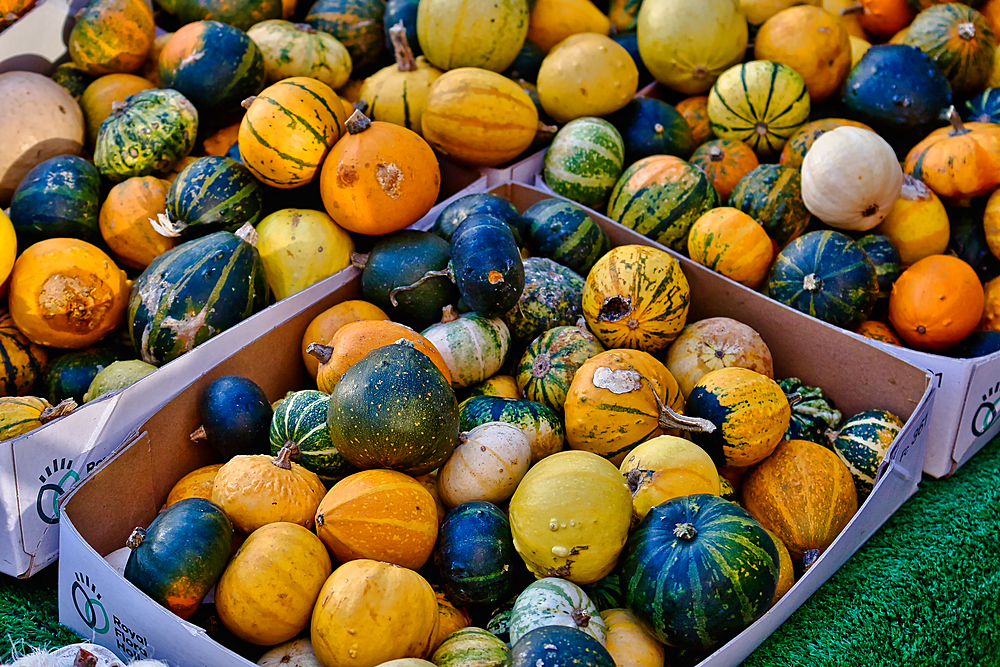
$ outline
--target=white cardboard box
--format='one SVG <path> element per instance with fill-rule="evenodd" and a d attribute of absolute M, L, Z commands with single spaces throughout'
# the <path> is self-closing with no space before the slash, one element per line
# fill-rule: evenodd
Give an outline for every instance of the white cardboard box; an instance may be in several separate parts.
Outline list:
<path fill-rule="evenodd" d="M 209 638 L 204 629 L 176 617 L 136 589 L 105 562 L 103 556 L 121 547 L 134 527 L 148 525 L 158 512 L 173 484 L 183 475 L 211 461 L 211 454 L 186 436 L 198 426 L 197 401 L 206 384 L 223 374 L 238 373 L 254 379 L 273 401 L 289 390 L 309 386 L 300 358 L 300 339 L 313 314 L 339 301 L 356 297 L 359 287 L 356 275 L 320 302 L 239 349 L 231 347 L 232 356 L 188 379 L 190 383 L 138 428 L 134 437 L 65 497 L 61 527 L 62 556 L 59 563 L 59 622 L 126 658 L 152 657 L 180 666 L 210 664 L 216 667 L 245 667 L 252 664 Z M 878 406 L 902 416 L 907 422 L 881 465 L 876 488 L 840 536 L 782 600 L 763 617 L 701 664 L 713 667 L 737 665 L 838 568 L 917 488 L 927 435 L 927 422 L 935 391 L 926 372 L 854 338 L 737 285 L 688 260 L 681 261 L 692 290 L 691 320 L 713 316 L 734 316 L 757 329 L 773 351 L 777 377 L 797 376 L 807 383 L 824 387 L 847 414 Z M 548 195 L 530 187 L 508 183 L 492 190 L 508 197 L 521 210 Z M 651 242 L 604 218 L 595 217 L 616 244 Z M 855 362 L 845 367 L 845 357 Z"/>

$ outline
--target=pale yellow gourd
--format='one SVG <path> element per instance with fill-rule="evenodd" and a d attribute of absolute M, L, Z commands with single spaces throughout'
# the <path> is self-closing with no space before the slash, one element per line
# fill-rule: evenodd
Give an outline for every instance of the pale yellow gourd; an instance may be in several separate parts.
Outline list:
<path fill-rule="evenodd" d="M 747 19 L 750 24 L 755 26 L 759 26 L 779 12 L 794 6 L 803 5 L 822 6 L 822 0 L 740 0 L 741 8 Z"/>
<path fill-rule="evenodd" d="M 947 211 L 944 205 L 935 193 L 921 181 L 909 175 L 904 175 L 904 180 L 899 199 L 894 203 L 888 215 L 873 231 L 888 237 L 899 252 L 901 266 L 906 267 L 930 255 L 943 254 L 947 248 L 950 236 L 950 225 Z"/>
<path fill-rule="evenodd" d="M 664 435 L 652 439 L 635 447 L 626 457 L 620 467 L 632 493 L 634 521 L 641 521 L 652 507 L 668 500 L 682 496 L 703 493 L 721 496 L 721 488 L 717 468 L 706 450 L 686 439 L 674 436 Z"/>
<path fill-rule="evenodd" d="M 621 608 L 603 609 L 600 614 L 607 627 L 606 648 L 614 660 L 616 667 L 663 667 L 665 663 L 665 647 L 648 633 L 635 618 L 628 609 Z"/>

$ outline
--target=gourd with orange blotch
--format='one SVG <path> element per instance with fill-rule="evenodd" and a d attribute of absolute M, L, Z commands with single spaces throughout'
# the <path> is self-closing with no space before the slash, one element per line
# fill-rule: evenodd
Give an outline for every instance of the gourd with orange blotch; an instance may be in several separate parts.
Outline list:
<path fill-rule="evenodd" d="M 889 324 L 876 320 L 867 320 L 859 325 L 855 332 L 860 335 L 873 340 L 896 346 L 902 346 L 902 341 Z"/>
<path fill-rule="evenodd" d="M 686 98 L 675 105 L 675 109 L 685 118 L 692 131 L 692 145 L 696 147 L 700 146 L 714 137 L 708 117 L 707 102 L 708 104 L 708 95 L 699 95 Z"/>
<path fill-rule="evenodd" d="M 135 72 L 141 68 L 154 41 L 155 29 L 151 5 L 144 0 L 96 0 L 87 5 L 78 16 L 68 39 L 68 50 L 73 62 L 90 74 L 95 76 L 119 72 L 126 73 Z"/>
<path fill-rule="evenodd" d="M 948 111 L 951 127 L 936 130 L 911 149 L 905 158 L 904 171 L 922 181 L 941 198 L 961 199 L 985 195 L 1000 186 L 1000 124 L 973 122 L 963 124 L 957 111 L 952 108 Z"/>

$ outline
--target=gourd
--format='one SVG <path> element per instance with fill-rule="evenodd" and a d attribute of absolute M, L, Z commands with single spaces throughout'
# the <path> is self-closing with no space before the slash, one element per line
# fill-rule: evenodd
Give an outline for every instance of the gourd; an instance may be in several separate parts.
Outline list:
<path fill-rule="evenodd" d="M 951 127 L 935 130 L 910 150 L 904 164 L 904 171 L 923 182 L 941 198 L 969 198 L 984 195 L 997 188 L 1000 182 L 1000 126 L 992 123 L 962 123 L 953 107 L 947 111 Z"/>
<path fill-rule="evenodd" d="M 281 0 L 241 0 L 237 2 L 228 2 L 224 0 L 167 0 L 158 5 L 176 16 L 181 26 L 198 20 L 213 19 L 228 24 L 245 31 L 259 22 L 280 17 L 284 11 L 286 2 Z"/>
<path fill-rule="evenodd" d="M 17 244 L 16 233 L 12 223 L 5 212 L 0 212 L 0 294 L 5 293 L 7 288 L 7 280 L 13 268 L 17 255 Z"/>
<path fill-rule="evenodd" d="M 520 347 L 528 343 L 546 331 L 557 326 L 577 324 L 582 314 L 581 299 L 585 280 L 573 271 L 548 258 L 530 257 L 523 261 L 525 280 L 524 288 L 519 300 L 503 317 L 509 328 L 513 341 Z"/>
<path fill-rule="evenodd" d="M 439 353 L 448 371 L 446 375 L 450 377 L 454 387 L 463 388 L 478 384 L 496 373 L 504 363 L 511 343 L 511 337 L 507 326 L 500 318 L 487 318 L 474 312 L 456 316 L 451 308 L 446 306 L 443 321 L 424 330 L 422 334 Z"/>
<path fill-rule="evenodd" d="M 393 344 L 373 350 L 347 370 L 331 394 L 328 421 L 331 436 L 346 459 L 361 469 L 380 467 L 397 469 L 415 476 L 431 472 L 448 458 L 458 441 L 458 404 L 450 384 L 426 355 L 407 345 Z M 421 400 L 402 400 L 421 395 Z"/>
<path fill-rule="evenodd" d="M 664 435 L 649 440 L 633 448 L 620 464 L 620 471 L 625 478 L 632 495 L 633 509 L 633 521 L 637 523 L 644 518 L 651 508 L 667 500 L 683 496 L 706 493 L 721 496 L 720 478 L 715 464 L 705 450 L 686 439 L 674 436 Z"/>
<path fill-rule="evenodd" d="M 995 122 L 1000 116 L 1000 108 L 998 108 L 998 102 L 1000 102 L 1000 89 L 991 86 L 981 94 L 973 97 L 965 102 L 965 109 L 962 116 L 968 121 L 989 122 Z"/>
<path fill-rule="evenodd" d="M 687 242 L 688 254 L 692 260 L 735 281 L 752 288 L 759 286 L 766 278 L 774 253 L 771 239 L 763 228 L 755 219 L 735 208 L 729 207 L 719 207 L 705 213 L 697 219 L 689 230 Z"/>
<path fill-rule="evenodd" d="M 505 642 L 487 630 L 475 627 L 468 627 L 457 631 L 445 638 L 433 655 L 431 659 L 437 667 L 500 667 L 505 664 L 510 648 Z"/>
<path fill-rule="evenodd" d="M 485 2 L 481 0 L 424 0 L 417 8 L 417 35 L 420 47 L 429 61 L 443 70 L 472 67 L 498 72 L 506 70 L 513 62 L 521 48 L 528 33 L 528 19 L 529 9 L 527 0 L 505 0 L 501 2 Z"/>
<path fill-rule="evenodd" d="M 611 572 L 626 541 L 631 515 L 631 496 L 623 477 L 613 464 L 593 453 L 580 451 L 563 451 L 552 455 L 535 464 L 522 479 L 510 501 L 509 516 L 514 547 L 536 577 L 561 577 L 577 584 L 585 584 L 597 581 Z"/>
<path fill-rule="evenodd" d="M 913 18 L 915 12 L 910 5 L 907 0 L 861 0 L 848 7 L 840 10 L 840 15 L 856 14 L 860 24 L 865 30 L 878 37 L 890 37 L 907 26 Z"/>
<path fill-rule="evenodd" d="M 69 237 L 94 242 L 98 234 L 98 216 L 100 196 L 100 175 L 94 165 L 78 156 L 66 155 L 48 159 L 34 167 L 18 185 L 10 204 L 10 219 L 19 240 L 25 248 L 39 241 L 50 238 Z"/>
<path fill-rule="evenodd" d="M 244 165 L 228 157 L 207 156 L 190 161 L 173 179 L 166 198 L 166 212 L 150 222 L 158 233 L 170 237 L 192 238 L 218 231 L 234 232 L 246 224 L 254 225 L 260 217 L 263 207 L 263 194 L 258 182 Z"/>
<path fill-rule="evenodd" d="M 744 58 L 748 39 L 747 21 L 736 0 L 712 0 L 695 5 L 681 0 L 651 0 L 643 3 L 638 16 L 639 51 L 647 68 L 660 83 L 684 94 L 691 95 L 708 91 L 723 72 Z"/>
<path fill-rule="evenodd" d="M 888 411 L 880 410 L 867 410 L 849 418 L 835 434 L 831 433 L 832 448 L 849 470 L 854 480 L 859 505 L 872 493 L 876 481 L 878 470 L 892 443 L 904 426 L 903 420 Z"/>
<path fill-rule="evenodd" d="M 708 95 L 696 95 L 682 100 L 675 105 L 675 109 L 683 116 L 692 131 L 692 146 L 697 147 L 714 138 L 708 117 L 707 105 Z"/>
<path fill-rule="evenodd" d="M 269 431 L 270 452 L 276 456 L 282 447 L 291 442 L 298 448 L 298 462 L 305 468 L 317 474 L 324 483 L 332 483 L 355 471 L 341 454 L 333 442 L 326 426 L 329 399 L 329 395 L 319 391 L 305 390 L 297 392 L 292 392 L 274 406 Z"/>
<path fill-rule="evenodd" d="M 98 373 L 116 361 L 135 358 L 135 354 L 130 346 L 118 345 L 112 342 L 61 354 L 45 366 L 44 371 L 38 379 L 37 391 L 54 404 L 65 398 L 72 398 L 78 403 L 84 403 L 84 396 Z M 0 323 L 0 332 L 5 328 Z M 0 322 L 4 319 L 0 313 Z M 8 346 L 8 353 L 12 352 Z"/>
<path fill-rule="evenodd" d="M 276 18 L 257 22 L 247 28 L 247 34 L 261 50 L 264 62 L 266 84 L 270 85 L 291 77 L 308 77 L 319 81 L 334 89 L 339 88 L 347 83 L 353 67 L 350 53 L 335 37 L 303 23 L 294 23 Z"/>
<path fill-rule="evenodd" d="M 434 562 L 441 576 L 443 588 L 449 598 L 459 605 L 481 605 L 504 599 L 514 591 L 517 566 L 508 518 L 498 507 L 486 501 L 470 501 L 449 510 L 440 526 L 438 541 L 434 549 Z M 443 651 L 453 650 L 450 637 L 440 648 L 434 658 L 436 665 Z"/>
<path fill-rule="evenodd" d="M 385 36 L 383 28 L 384 3 L 373 0 L 317 0 L 308 11 L 304 21 L 318 31 L 332 35 L 348 50 L 354 69 L 361 69 L 376 62 L 385 50 Z"/>
<path fill-rule="evenodd" d="M 570 627 L 560 626 L 544 626 L 532 630 L 513 645 L 508 663 L 511 667 L 558 667 L 567 661 L 582 667 L 612 667 L 615 663 L 611 655 L 603 645 L 595 639 Z"/>
<path fill-rule="evenodd" d="M 0 398 L 0 441 L 14 438 L 41 427 L 59 417 L 69 413 L 77 407 L 76 403 L 71 399 L 67 399 L 55 406 L 50 405 L 45 399 L 29 396 L 10 396 Z"/>
<path fill-rule="evenodd" d="M 879 288 L 878 301 L 875 307 L 880 310 L 888 304 L 888 300 L 892 286 L 901 273 L 899 253 L 888 237 L 877 234 L 868 234 L 857 241 L 872 262 L 875 267 Z"/>
<path fill-rule="evenodd" d="M 978 325 L 984 309 L 985 296 L 982 284 L 973 268 L 959 258 L 946 255 L 931 255 L 917 262 L 901 274 L 893 286 L 889 301 L 889 319 L 895 329 L 908 344 L 918 349 L 930 351 L 939 351 L 955 345 L 971 333 Z"/>
<path fill-rule="evenodd" d="M 606 348 L 632 348 L 654 353 L 664 350 L 679 334 L 685 323 L 689 304 L 689 285 L 677 261 L 665 252 L 648 246 L 626 245 L 614 248 L 596 263 L 587 277 L 583 294 L 583 312 L 589 329 Z"/>
<path fill-rule="evenodd" d="M 842 419 L 842 414 L 821 388 L 805 385 L 797 378 L 788 378 L 779 381 L 779 385 L 786 395 L 798 394 L 802 399 L 793 405 L 789 425 L 784 436 L 784 440 L 806 440 L 820 444 L 825 444 L 827 431 L 837 429 Z"/>
<path fill-rule="evenodd" d="M 566 38 L 579 33 L 595 33 L 603 35 L 609 35 L 611 23 L 606 15 L 592 3 L 582 0 L 537 0 L 529 4 L 530 16 L 527 38 L 537 44 L 542 51 L 547 53 Z"/>
<path fill-rule="evenodd" d="M 345 133 L 346 114 L 333 89 L 322 81 L 300 76 L 285 79 L 271 85 L 249 100 L 246 113 L 240 123 L 238 142 L 240 157 L 250 172 L 264 183 L 282 189 L 298 187 L 312 181 L 319 172 L 329 150 Z M 289 118 L 295 118 L 294 124 L 289 125 Z"/>
<path fill-rule="evenodd" d="M 492 167 L 508 161 L 520 155 L 531 145 L 536 133 L 539 119 L 537 108 L 528 95 L 518 84 L 496 73 L 474 67 L 461 67 L 449 71 L 437 78 L 431 86 L 421 122 L 422 135 L 433 148 L 457 164 L 474 167 Z"/>
<path fill-rule="evenodd" d="M 88 4 L 77 17 L 67 42 L 70 57 L 77 66 L 94 76 L 119 72 L 135 72 L 142 66 L 154 39 L 154 25 L 152 7 L 143 0 L 97 0 Z"/>
<path fill-rule="evenodd" d="M 206 500 L 210 500 L 215 477 L 223 464 L 211 464 L 190 472 L 180 479 L 171 489 L 165 502 L 165 507 L 169 507 L 186 498 L 200 498 Z"/>
<path fill-rule="evenodd" d="M 950 232 L 948 214 L 943 204 L 936 194 L 920 180 L 908 174 L 904 174 L 900 197 L 896 201 L 880 225 L 872 229 L 875 233 L 885 235 L 899 251 L 901 267 L 909 266 L 929 255 L 943 254 L 947 248 Z"/>
<path fill-rule="evenodd" d="M 86 137 L 88 146 L 93 148 L 96 144 L 101 124 L 113 111 L 114 102 L 124 103 L 125 99 L 130 95 L 156 87 L 153 83 L 143 77 L 131 74 L 114 73 L 102 76 L 93 81 L 85 90 L 79 100 L 80 106 L 85 118 L 87 129 Z"/>
<path fill-rule="evenodd" d="M 516 381 L 511 375 L 505 375 L 497 374 L 492 376 L 483 382 L 469 388 L 469 397 L 484 396 L 490 396 L 516 399 L 522 396 L 517 386 Z"/>
<path fill-rule="evenodd" d="M 557 133 L 545 155 L 543 163 L 543 179 L 553 192 L 588 207 L 598 208 L 606 202 L 622 173 L 625 161 L 623 139 L 616 128 L 604 119 L 587 117 L 574 119 L 564 125 Z"/>
<path fill-rule="evenodd" d="M 18 396 L 30 390 L 42 373 L 48 362 L 48 355 L 44 347 L 32 343 L 16 326 L 9 312 L 4 308 L 0 308 L 0 393 L 4 396 Z"/>
<path fill-rule="evenodd" d="M 602 117 L 619 110 L 633 98 L 638 87 L 638 71 L 632 58 L 624 48 L 608 36 L 591 33 L 581 33 L 566 38 L 549 51 L 538 72 L 537 83 L 539 99 L 546 113 L 558 123 L 562 124 L 581 117 Z"/>
<path fill-rule="evenodd" d="M 417 570 L 425 564 L 433 551 L 438 533 L 438 518 L 435 502 L 430 492 L 422 483 L 403 473 L 391 470 L 363 470 L 346 477 L 335 484 L 320 502 L 316 511 L 316 533 L 338 561 L 343 562 L 356 559 L 373 559 Z"/>
<path fill-rule="evenodd" d="M 72 96 L 75 101 L 80 102 L 81 97 L 87 86 L 94 81 L 94 77 L 88 74 L 84 69 L 79 67 L 71 61 L 58 65 L 52 72 L 50 78 L 66 90 Z M 4 25 L 4 20 L 0 18 L 0 26 Z"/>
<path fill-rule="evenodd" d="M 425 657 L 430 655 L 439 623 L 438 608 L 435 594 L 429 583 L 417 573 L 402 567 L 366 559 L 348 561 L 337 568 L 321 589 L 312 617 L 310 635 L 315 654 L 321 665 L 342 665 L 346 667 L 367 667 L 405 656 Z"/>
<path fill-rule="evenodd" d="M 947 209 L 950 220 L 950 237 L 947 254 L 957 257 L 971 266 L 975 271 L 981 282 L 985 283 L 1000 275 L 1000 260 L 990 250 L 986 234 L 984 208 L 981 200 L 967 207 L 954 206 Z"/>
<path fill-rule="evenodd" d="M 52 347 L 75 349 L 89 346 L 102 339 L 124 320 L 130 285 L 124 272 L 117 267 L 112 259 L 97 247 L 84 241 L 68 238 L 54 238 L 39 242 L 22 251 L 14 265 L 10 278 L 9 299 L 10 314 L 16 326 L 31 342 Z"/>
<path fill-rule="evenodd" d="M 612 191 L 607 208 L 609 217 L 643 235 L 676 251 L 682 252 L 685 248 L 687 233 L 694 221 L 703 213 L 718 206 L 720 202 L 718 194 L 703 171 L 684 161 L 672 156 L 653 156 L 639 160 L 625 170 Z"/>
<path fill-rule="evenodd" d="M 919 13 L 908 28 L 903 43 L 920 48 L 931 57 L 950 82 L 953 93 L 958 97 L 983 90 L 989 82 L 997 46 L 997 41 L 989 22 L 982 14 L 965 4 L 957 3 L 931 5 Z"/>
<path fill-rule="evenodd" d="M 264 525 L 279 522 L 296 523 L 312 530 L 317 508 L 326 494 L 326 489 L 316 474 L 291 461 L 294 447 L 283 447 L 277 457 L 266 455 L 236 455 L 218 471 L 213 487 L 212 502 L 223 509 L 238 532 L 248 535 Z"/>
<path fill-rule="evenodd" d="M 528 221 L 521 215 L 513 204 L 502 197 L 489 193 L 474 193 L 457 198 L 446 206 L 436 218 L 431 232 L 450 243 L 455 232 L 461 223 L 469 216 L 476 213 L 491 215 L 507 223 L 518 245 L 522 244 L 527 232 Z"/>
<path fill-rule="evenodd" d="M 856 121 L 840 118 L 827 118 L 809 122 L 799 128 L 788 140 L 782 150 L 779 160 L 779 164 L 796 169 L 800 169 L 805 156 L 817 139 L 833 129 L 844 126 L 856 127 L 871 130 L 867 125 Z"/>
<path fill-rule="evenodd" d="M 686 326 L 668 349 L 664 364 L 679 385 L 682 396 L 687 397 L 700 379 L 709 372 L 729 367 L 747 368 L 770 378 L 774 378 L 772 356 L 765 342 L 754 329 L 731 318 L 719 317 L 700 320 Z"/>
<path fill-rule="evenodd" d="M 789 424 L 791 413 L 790 403 L 782 389 L 773 379 L 749 369 L 730 367 L 713 371 L 702 377 L 688 395 L 685 405 L 685 415 L 710 421 L 717 428 L 692 431 L 692 440 L 707 451 L 718 466 L 751 466 L 767 458 L 783 438 Z"/>
<path fill-rule="evenodd" d="M 534 463 L 563 449 L 565 438 L 565 430 L 558 414 L 547 406 L 528 400 L 513 398 L 483 396 L 468 398 L 459 405 L 459 426 L 464 431 L 470 431 L 479 426 L 492 422 L 504 422 L 518 427 L 526 438 L 530 447 L 530 460 Z"/>
<path fill-rule="evenodd" d="M 695 146 L 692 131 L 684 117 L 672 106 L 660 100 L 638 95 L 607 119 L 621 134 L 625 147 L 625 164 L 631 164 L 642 158 L 659 154 L 671 155 L 684 159 L 689 158 Z"/>
<path fill-rule="evenodd" d="M 576 327 L 563 326 L 550 329 L 532 342 L 518 364 L 516 377 L 518 389 L 530 400 L 539 402 L 562 414 L 568 390 L 575 374 L 588 359 L 604 351 L 603 347 L 589 331 Z"/>
<path fill-rule="evenodd" d="M 835 228 L 856 231 L 866 231 L 876 226 L 884 219 L 902 191 L 903 173 L 892 147 L 874 132 L 854 127 L 838 127 L 818 138 L 802 162 L 802 196 L 808 210 L 822 221 Z"/>
<path fill-rule="evenodd" d="M 434 204 L 440 187 L 440 168 L 431 147 L 417 134 L 403 127 L 379 121 L 371 121 L 357 110 L 346 123 L 348 134 L 331 148 L 320 173 L 320 190 L 327 213 L 342 227 L 350 231 L 365 234 L 385 234 L 405 228 L 426 214 Z"/>
<path fill-rule="evenodd" d="M 709 94 L 708 112 L 711 129 L 717 137 L 738 139 L 750 146 L 759 156 L 768 157 L 779 154 L 788 138 L 807 120 L 810 112 L 810 99 L 804 79 L 790 66 L 763 60 L 756 60 L 727 69 L 713 85 Z"/>
<path fill-rule="evenodd" d="M 534 629 L 555 625 L 575 628 L 592 637 L 603 646 L 606 640 L 607 629 L 598 609 L 580 587 L 570 581 L 556 577 L 544 577 L 528 585 L 517 597 L 510 616 L 509 634 L 511 643 L 516 645 L 519 639 Z"/>
<path fill-rule="evenodd" d="M 798 169 L 782 165 L 762 164 L 751 171 L 738 182 L 730 194 L 728 205 L 737 208 L 758 221 L 780 249 L 804 232 L 812 218 L 802 198 L 800 173 Z"/>
<path fill-rule="evenodd" d="M 403 126 L 419 134 L 423 131 L 421 121 L 431 85 L 443 73 L 421 56 L 415 58 L 406 39 L 405 28 L 399 25 L 389 28 L 388 33 L 395 49 L 396 63 L 380 70 L 366 79 L 359 93 L 360 97 L 368 102 L 368 115 L 375 120 L 388 122 Z"/>
<path fill-rule="evenodd" d="M 848 468 L 833 451 L 822 445 L 802 440 L 783 441 L 769 457 L 748 471 L 741 485 L 741 505 L 766 528 L 775 533 L 787 548 L 794 561 L 800 561 L 808 550 L 818 550 L 821 554 L 832 543 L 857 511 L 858 501 L 854 481 Z M 788 484 L 789 479 L 800 480 L 795 484 Z"/>
<path fill-rule="evenodd" d="M 94 154 L 94 163 L 103 176 L 117 182 L 136 176 L 146 176 L 156 173 L 166 173 L 183 158 L 189 154 L 194 146 L 198 129 L 198 113 L 185 96 L 173 89 L 155 89 L 140 92 L 128 97 L 124 103 L 115 107 L 113 113 L 102 123 Z M 154 125 L 158 127 L 158 131 L 143 131 Z"/>
<path fill-rule="evenodd" d="M 154 372 L 157 367 L 138 360 L 132 359 L 115 361 L 97 373 L 83 396 L 83 402 L 87 403 L 94 400 L 107 393 L 123 389 Z"/>
<path fill-rule="evenodd" d="M 322 667 L 313 652 L 311 641 L 307 636 L 280 644 L 266 651 L 258 660 L 256 664 L 260 667 Z"/>
<path fill-rule="evenodd" d="M 551 259 L 581 276 L 586 275 L 601 256 L 610 250 L 611 244 L 607 235 L 582 207 L 560 199 L 552 198 L 539 201 L 524 211 L 523 218 L 528 222 L 527 237 L 528 244 L 538 256 Z"/>
<path fill-rule="evenodd" d="M 323 544 L 315 534 L 298 524 L 281 522 L 268 524 L 254 531 L 242 544 L 219 579 L 215 593 L 215 606 L 222 624 L 240 639 L 258 645 L 273 645 L 292 639 L 308 626 L 319 591 L 333 570 L 330 557 Z"/>
<path fill-rule="evenodd" d="M 275 298 L 279 300 L 297 293 L 337 273 L 351 264 L 350 256 L 355 249 L 353 240 L 349 234 L 324 213 L 305 209 L 282 209 L 265 217 L 257 226 L 258 238 L 257 246 L 268 283 Z"/>
<path fill-rule="evenodd" d="M 126 544 L 131 550 L 124 572 L 124 578 L 155 601 L 183 619 L 191 616 L 222 574 L 230 554 L 234 526 L 222 509 L 210 501 L 200 498 L 189 498 L 180 501 L 160 513 L 146 529 L 136 527 Z"/>
<path fill-rule="evenodd" d="M 903 342 L 890 325 L 884 322 L 876 320 L 867 320 L 860 325 L 855 329 L 855 333 L 870 339 L 882 342 L 891 345 L 902 346 Z"/>
<path fill-rule="evenodd" d="M 730 194 L 738 182 L 759 165 L 758 158 L 751 148 L 741 141 L 733 139 L 718 139 L 704 143 L 696 149 L 691 157 L 690 162 L 704 171 L 723 202 L 729 199 Z"/>
<path fill-rule="evenodd" d="M 772 599 L 771 606 L 777 603 L 791 588 L 795 582 L 794 564 L 788 551 L 779 537 L 769 530 L 765 529 L 768 535 L 772 540 L 779 554 L 779 575 L 774 598 Z"/>
<path fill-rule="evenodd" d="M 327 345 L 339 329 L 349 323 L 368 320 L 386 320 L 391 319 L 381 309 L 366 301 L 354 299 L 340 302 L 316 316 L 307 327 L 302 337 L 302 357 L 308 373 L 315 379 L 319 366 L 319 359 L 308 352 L 308 348 L 311 343 Z"/>
<path fill-rule="evenodd" d="M 455 606 L 449 601 L 441 587 L 437 585 L 432 585 L 438 602 L 439 620 L 438 630 L 433 643 L 435 653 L 443 641 L 452 634 L 469 626 L 471 622 L 467 614 Z M 420 660 L 413 658 L 405 658 L 401 660 L 411 661 Z M 434 663 L 428 662 L 428 666 Z"/>
<path fill-rule="evenodd" d="M 158 257 L 179 244 L 180 240 L 157 233 L 150 221 L 166 210 L 166 198 L 170 186 L 166 181 L 152 176 L 137 176 L 125 180 L 112 187 L 100 208 L 98 222 L 101 236 L 118 263 L 136 269 L 144 269 Z"/>
<path fill-rule="evenodd" d="M 709 494 L 696 494 L 673 499 L 653 507 L 629 539 L 621 558 L 620 578 L 628 609 L 658 640 L 673 647 L 699 650 L 709 648 L 743 630 L 767 610 L 774 595 L 778 578 L 779 554 L 763 526 L 738 505 Z"/>
<path fill-rule="evenodd" d="M 617 664 L 626 665 L 630 667 L 660 667 L 665 664 L 664 646 L 650 635 L 635 618 L 628 609 L 619 608 L 601 609 L 601 616 L 607 627 L 606 648 Z"/>

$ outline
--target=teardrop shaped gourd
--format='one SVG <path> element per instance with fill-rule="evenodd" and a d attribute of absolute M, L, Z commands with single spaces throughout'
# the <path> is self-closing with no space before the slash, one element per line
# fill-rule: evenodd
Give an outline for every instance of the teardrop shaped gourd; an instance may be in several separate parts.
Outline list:
<path fill-rule="evenodd" d="M 733 319 L 720 317 L 706 319 L 687 325 L 668 350 L 666 358 L 666 366 L 679 385 L 682 393 L 686 397 L 705 374 L 721 368 L 736 366 L 750 369 L 773 379 L 773 361 L 769 348 L 757 332 L 750 327 Z"/>
<path fill-rule="evenodd" d="M 509 630 L 511 643 L 516 644 L 521 637 L 538 628 L 556 625 L 579 629 L 603 645 L 606 641 L 607 629 L 598 609 L 581 588 L 570 581 L 557 577 L 545 577 L 530 584 L 518 595 L 511 613 Z"/>
<path fill-rule="evenodd" d="M 271 290 L 278 300 L 299 292 L 333 275 L 351 264 L 350 257 L 355 248 L 352 237 L 323 212 L 303 209 L 283 209 L 267 216 L 257 225 L 258 239 L 257 246 Z"/>
<path fill-rule="evenodd" d="M 665 435 L 649 440 L 633 448 L 621 464 L 620 469 L 628 484 L 632 494 L 634 522 L 640 522 L 651 508 L 665 501 L 682 496 L 706 493 L 721 496 L 720 478 L 715 464 L 705 450 L 690 441 L 680 437 Z"/>
<path fill-rule="evenodd" d="M 481 425 L 463 434 L 463 439 L 439 471 L 437 487 L 442 501 L 449 507 L 456 507 L 467 502 L 479 500 L 500 504 L 511 496 L 531 464 L 532 458 L 532 448 L 521 429 L 514 425 L 501 422 L 491 422 Z"/>

